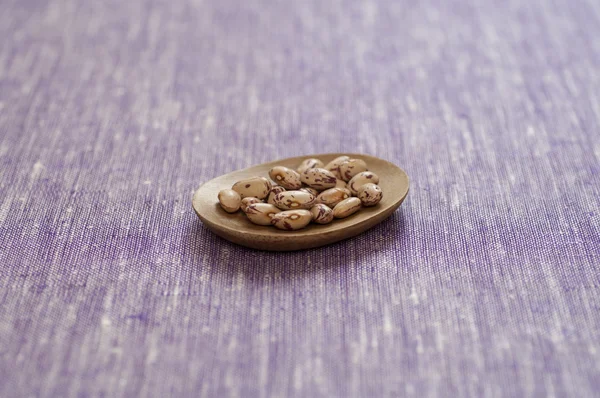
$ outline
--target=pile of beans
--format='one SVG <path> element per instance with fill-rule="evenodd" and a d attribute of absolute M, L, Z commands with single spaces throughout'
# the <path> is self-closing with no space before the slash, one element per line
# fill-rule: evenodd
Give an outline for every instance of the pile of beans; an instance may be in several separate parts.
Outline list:
<path fill-rule="evenodd" d="M 324 165 L 322 161 L 313 158 L 304 160 L 296 170 L 281 166 L 276 166 L 269 171 L 270 180 L 264 177 L 256 177 L 236 182 L 231 189 L 221 190 L 218 195 L 219 204 L 227 213 L 233 213 L 241 209 L 251 222 L 260 225 L 272 225 L 283 230 L 297 230 L 305 227 L 311 222 L 319 224 L 328 224 L 335 218 L 345 218 L 357 212 L 364 206 L 375 206 L 382 198 L 383 193 L 378 184 L 380 179 L 375 173 L 368 171 L 367 165 L 362 159 L 352 159 L 347 156 L 341 156 Z"/>

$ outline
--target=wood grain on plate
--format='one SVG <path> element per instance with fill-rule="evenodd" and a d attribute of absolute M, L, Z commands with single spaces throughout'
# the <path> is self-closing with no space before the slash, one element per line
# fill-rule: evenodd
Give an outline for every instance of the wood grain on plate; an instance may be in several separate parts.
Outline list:
<path fill-rule="evenodd" d="M 304 229 L 296 231 L 283 231 L 270 226 L 259 226 L 250 222 L 242 211 L 232 214 L 225 212 L 218 204 L 217 195 L 220 190 L 231 187 L 237 181 L 256 176 L 268 176 L 268 171 L 277 164 L 295 169 L 304 159 L 314 157 L 322 160 L 325 164 L 344 153 L 328 154 L 308 155 L 278 160 L 225 174 L 201 185 L 193 196 L 192 205 L 197 215 L 208 228 L 216 234 L 232 242 L 251 248 L 273 251 L 290 251 L 318 247 L 355 236 L 365 231 L 389 217 L 402 203 L 409 191 L 409 179 L 406 173 L 397 166 L 387 161 L 372 156 L 359 154 L 345 154 L 353 158 L 363 159 L 371 170 L 380 177 L 379 185 L 383 191 L 383 198 L 378 205 L 371 207 L 363 207 L 359 212 L 345 219 L 336 219 L 331 224 L 321 225 L 312 223 Z"/>

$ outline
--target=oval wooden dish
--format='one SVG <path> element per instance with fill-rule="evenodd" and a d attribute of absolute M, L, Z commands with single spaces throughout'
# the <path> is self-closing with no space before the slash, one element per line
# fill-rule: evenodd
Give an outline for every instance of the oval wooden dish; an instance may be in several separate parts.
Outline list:
<path fill-rule="evenodd" d="M 201 185 L 193 195 L 192 204 L 197 215 L 208 228 L 216 234 L 234 243 L 256 249 L 272 251 L 290 251 L 318 247 L 355 236 L 383 221 L 393 213 L 402 203 L 409 191 L 409 179 L 406 173 L 397 166 L 387 161 L 369 155 L 336 153 L 328 154 L 308 155 L 278 160 L 225 174 Z M 218 191 L 229 188 L 237 181 L 256 176 L 268 177 L 268 171 L 275 166 L 280 165 L 295 169 L 306 158 L 318 158 L 326 164 L 335 158 L 346 154 L 352 158 L 363 159 L 371 170 L 381 178 L 379 184 L 383 191 L 383 198 L 378 205 L 371 207 L 363 207 L 360 211 L 345 219 L 335 219 L 328 225 L 309 224 L 306 228 L 295 231 L 283 231 L 270 226 L 259 226 L 250 222 L 241 210 L 232 214 L 225 212 L 220 206 L 217 199 Z"/>

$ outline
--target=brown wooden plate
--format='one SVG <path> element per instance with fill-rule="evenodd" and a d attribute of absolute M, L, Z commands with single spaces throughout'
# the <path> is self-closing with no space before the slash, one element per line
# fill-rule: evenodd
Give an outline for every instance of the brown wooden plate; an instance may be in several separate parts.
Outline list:
<path fill-rule="evenodd" d="M 257 249 L 273 251 L 290 251 L 318 247 L 355 236 L 383 221 L 393 213 L 402 203 L 409 191 L 409 179 L 406 173 L 397 166 L 387 161 L 369 155 L 336 153 L 328 154 L 308 155 L 283 159 L 258 165 L 226 174 L 209 181 L 200 186 L 193 196 L 192 205 L 197 215 L 208 228 L 216 234 L 234 243 Z M 217 199 L 218 191 L 229 188 L 237 181 L 256 176 L 268 177 L 268 172 L 272 167 L 280 165 L 295 169 L 306 158 L 318 158 L 326 164 L 335 158 L 346 154 L 352 158 L 363 159 L 371 170 L 380 177 L 379 185 L 383 191 L 383 198 L 378 205 L 371 207 L 363 207 L 360 211 L 345 219 L 334 219 L 332 223 L 326 225 L 310 224 L 306 228 L 295 231 L 283 231 L 270 226 L 261 226 L 251 223 L 241 210 L 233 214 L 226 213 L 220 206 Z"/>

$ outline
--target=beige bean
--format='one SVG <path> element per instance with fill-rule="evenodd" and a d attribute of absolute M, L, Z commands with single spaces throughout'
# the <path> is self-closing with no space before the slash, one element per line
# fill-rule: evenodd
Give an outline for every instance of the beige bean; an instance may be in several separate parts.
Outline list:
<path fill-rule="evenodd" d="M 240 205 L 241 210 L 245 212 L 245 210 L 250 204 L 259 203 L 263 203 L 260 199 L 253 197 L 247 197 L 241 200 L 241 207 Z"/>
<path fill-rule="evenodd" d="M 274 205 L 280 209 L 284 210 L 301 209 L 310 209 L 314 205 L 316 200 L 315 196 L 310 193 L 302 191 L 296 190 L 298 191 L 287 191 L 279 193 L 275 196 L 274 201 Z"/>
<path fill-rule="evenodd" d="M 341 164 L 339 167 L 341 178 L 345 181 L 349 181 L 357 174 L 368 170 L 366 162 L 361 159 L 349 159 Z"/>
<path fill-rule="evenodd" d="M 361 200 L 355 197 L 351 197 L 342 201 L 335 206 L 333 210 L 334 216 L 336 218 L 344 218 L 349 216 L 357 212 L 361 207 Z"/>
<path fill-rule="evenodd" d="M 349 156 L 341 156 L 334 159 L 326 165 L 323 168 L 333 173 L 337 178 L 341 178 L 340 169 L 340 165 L 346 161 L 350 159 Z"/>
<path fill-rule="evenodd" d="M 303 183 L 316 190 L 321 191 L 330 188 L 335 187 L 336 183 L 336 177 L 332 173 L 327 170 L 320 168 L 312 168 L 307 170 L 301 174 L 301 179 Z"/>
<path fill-rule="evenodd" d="M 313 194 L 315 197 L 318 196 L 319 193 L 320 192 L 315 189 L 308 187 L 303 187 L 298 190 L 306 192 Z"/>
<path fill-rule="evenodd" d="M 373 206 L 380 202 L 382 198 L 383 194 L 382 189 L 377 185 L 372 183 L 368 183 L 361 186 L 358 190 L 358 197 L 361 201 L 364 206 Z"/>
<path fill-rule="evenodd" d="M 317 203 L 324 204 L 332 208 L 340 202 L 345 199 L 346 199 L 352 195 L 347 193 L 345 189 L 335 188 L 330 188 L 320 193 L 317 198 Z"/>
<path fill-rule="evenodd" d="M 218 192 L 218 196 L 219 204 L 225 211 L 229 213 L 233 213 L 239 210 L 241 203 L 241 198 L 238 192 L 231 189 L 224 189 Z"/>
<path fill-rule="evenodd" d="M 301 174 L 308 169 L 313 168 L 323 168 L 324 164 L 321 160 L 314 158 L 308 158 L 310 159 L 306 159 L 297 167 L 297 172 Z"/>
<path fill-rule="evenodd" d="M 356 196 L 358 194 L 358 190 L 361 186 L 365 184 L 370 183 L 379 184 L 379 177 L 374 173 L 369 171 L 365 171 L 357 174 L 348 182 L 347 188 L 351 191 L 352 195 Z"/>
<path fill-rule="evenodd" d="M 278 193 L 285 192 L 286 190 L 284 187 L 275 185 L 277 186 L 275 186 L 272 187 L 267 197 L 267 203 L 274 205 L 275 205 L 275 200 L 274 202 L 275 197 Z"/>
<path fill-rule="evenodd" d="M 271 188 L 271 182 L 267 178 L 261 177 L 254 177 L 248 179 L 236 182 L 232 187 L 233 190 L 239 193 L 242 199 L 246 197 L 255 197 L 259 199 L 263 199 L 266 198 Z"/>
<path fill-rule="evenodd" d="M 258 225 L 271 225 L 271 220 L 273 216 L 281 211 L 273 205 L 266 203 L 255 203 L 247 206 L 244 212 L 247 216 L 250 221 Z"/>
<path fill-rule="evenodd" d="M 324 204 L 317 204 L 311 208 L 311 212 L 313 221 L 318 224 L 327 224 L 332 221 L 334 217 L 333 210 L 329 207 Z"/>
<path fill-rule="evenodd" d="M 310 211 L 303 209 L 296 210 L 289 210 L 280 212 L 274 215 L 271 220 L 271 224 L 280 229 L 285 230 L 296 230 L 301 229 L 305 227 L 310 223 L 312 219 L 312 215 Z"/>
<path fill-rule="evenodd" d="M 283 166 L 276 166 L 269 171 L 269 175 L 271 179 L 286 189 L 292 190 L 296 190 L 302 188 L 302 184 L 299 173 L 293 170 Z"/>
<path fill-rule="evenodd" d="M 335 187 L 337 188 L 341 188 L 346 189 L 347 184 L 346 183 L 343 179 L 338 179 L 340 178 L 336 179 L 336 183 Z"/>

